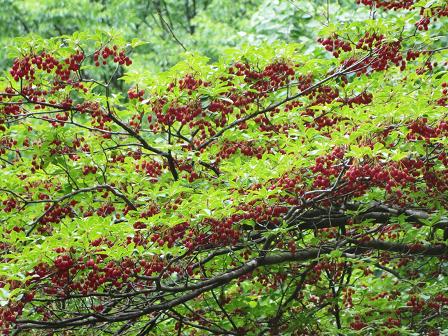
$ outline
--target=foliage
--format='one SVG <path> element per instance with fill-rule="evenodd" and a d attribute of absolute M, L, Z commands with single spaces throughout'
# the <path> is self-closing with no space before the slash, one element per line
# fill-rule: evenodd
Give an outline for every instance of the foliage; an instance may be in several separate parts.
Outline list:
<path fill-rule="evenodd" d="M 0 14 L 0 40 L 5 44 L 10 44 L 11 37 L 38 35 L 46 38 L 72 34 L 77 31 L 88 32 L 94 34 L 97 30 L 118 32 L 129 41 L 136 37 L 145 42 L 144 46 L 134 51 L 134 57 L 140 61 L 139 67 L 156 72 L 161 69 L 167 69 L 180 61 L 184 48 L 190 51 L 196 50 L 216 61 L 226 48 L 240 46 L 246 44 L 257 45 L 264 41 L 271 42 L 277 40 L 307 42 L 314 41 L 322 23 L 320 19 L 321 13 L 329 10 L 339 21 L 348 19 L 355 4 L 350 0 L 341 0 L 326 8 L 326 0 L 313 1 L 261 0 L 241 1 L 219 0 L 158 0 L 146 1 L 136 0 L 88 1 L 84 0 L 66 1 L 45 0 L 39 1 L 24 0 L 19 3 L 9 0 L 0 0 L 0 4 L 4 10 Z M 7 67 L 1 60 L 0 66 Z"/>
<path fill-rule="evenodd" d="M 194 52 L 185 53 L 182 60 L 167 71 L 151 74 L 143 65 L 148 45 L 128 38 L 132 32 L 81 32 L 45 39 L 36 36 L 20 38 L 10 50 L 11 67 L 0 81 L 0 198 L 1 204 L 0 329 L 4 334 L 43 335 L 62 332 L 66 335 L 171 335 L 346 335 L 369 334 L 402 335 L 438 335 L 447 330 L 448 182 L 448 107 L 447 40 L 437 32 L 448 31 L 446 2 L 361 0 L 358 7 L 348 6 L 339 24 L 333 22 L 329 11 L 316 43 L 314 32 L 302 37 L 305 44 L 279 42 L 286 33 L 275 26 L 258 27 L 256 23 L 270 5 L 254 2 L 252 7 L 222 7 L 230 13 L 249 8 L 255 25 L 248 35 L 258 42 L 265 29 L 277 30 L 278 36 L 261 44 L 242 43 L 240 48 L 212 49 L 219 43 L 212 41 L 205 48 L 213 59 Z M 198 13 L 191 43 L 215 30 Z M 283 2 L 277 2 L 286 22 L 295 19 Z M 85 15 L 103 11 L 106 5 L 97 2 Z M 203 1 L 200 5 L 213 10 L 219 2 Z M 117 6 L 135 6 L 135 2 L 117 2 Z M 164 2 L 174 10 L 179 2 Z M 229 24 L 238 24 L 239 19 L 227 18 Z M 136 17 L 142 13 L 141 8 L 134 7 Z M 343 10 L 343 2 L 333 8 Z M 313 20 L 305 26 L 318 26 Z"/>
<path fill-rule="evenodd" d="M 261 0 L 246 1 L 236 7 L 234 1 L 222 0 L 218 1 L 202 0 L 185 1 L 169 0 L 148 1 L 134 0 L 93 1 L 79 0 L 62 2 L 53 0 L 36 1 L 24 0 L 19 6 L 17 2 L 9 0 L 1 0 L 0 4 L 4 10 L 0 15 L 3 28 L 0 38 L 3 42 L 8 43 L 10 37 L 14 37 L 35 34 L 48 38 L 57 36 L 70 35 L 77 31 L 89 32 L 93 34 L 98 30 L 110 31 L 114 30 L 129 40 L 137 37 L 146 43 L 145 47 L 136 50 L 145 68 L 153 70 L 170 67 L 180 60 L 179 55 L 187 48 L 188 50 L 197 49 L 210 56 L 216 56 L 222 47 L 233 46 L 239 43 L 236 33 L 245 29 L 248 17 L 262 4 Z"/>

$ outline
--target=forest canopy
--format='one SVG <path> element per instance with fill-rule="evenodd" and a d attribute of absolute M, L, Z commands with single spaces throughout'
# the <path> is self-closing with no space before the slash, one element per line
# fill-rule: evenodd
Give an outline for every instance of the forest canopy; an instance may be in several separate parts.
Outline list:
<path fill-rule="evenodd" d="M 0 330 L 3 335 L 417 335 L 448 335 L 448 58 L 448 4 L 443 0 L 411 0 L 233 1 L 223 0 L 83 1 L 2 1 L 0 81 Z"/>

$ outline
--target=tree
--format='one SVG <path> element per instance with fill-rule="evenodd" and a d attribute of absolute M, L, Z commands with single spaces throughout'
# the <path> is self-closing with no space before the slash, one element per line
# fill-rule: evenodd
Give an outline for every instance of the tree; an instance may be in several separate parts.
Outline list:
<path fill-rule="evenodd" d="M 131 64 L 132 51 L 140 46 L 138 41 L 129 44 L 116 35 L 79 33 L 50 39 L 20 39 L 10 71 L 2 78 L 0 119 L 1 203 L 0 329 L 4 334 L 125 335 L 280 335 L 353 334 L 437 335 L 448 328 L 446 317 L 448 306 L 446 271 L 448 227 L 447 86 L 446 40 L 436 33 L 447 29 L 448 6 L 442 1 L 400 1 L 360 0 L 359 19 L 340 26 L 327 25 L 322 31 L 318 47 L 304 53 L 301 45 L 277 43 L 228 51 L 219 62 L 210 64 L 205 57 L 192 53 L 170 70 L 152 77 Z M 121 76 L 122 86 L 110 85 L 125 68 L 131 68 Z"/>
<path fill-rule="evenodd" d="M 146 1 L 136 0 L 98 1 L 76 0 L 63 2 L 59 0 L 21 1 L 20 6 L 16 2 L 9 0 L 0 0 L 0 6 L 4 9 L 0 16 L 0 41 L 4 44 L 9 45 L 11 37 L 25 36 L 32 34 L 47 38 L 72 34 L 77 31 L 93 33 L 97 30 L 117 31 L 129 41 L 136 37 L 147 43 L 134 51 L 133 57 L 138 63 L 140 72 L 143 68 L 155 72 L 168 69 L 182 59 L 182 52 L 195 50 L 216 61 L 227 47 L 238 47 L 247 43 L 257 45 L 264 41 L 299 41 L 310 45 L 310 39 L 314 41 L 322 22 L 319 17 L 323 11 L 328 20 L 327 10 L 332 13 L 332 17 L 345 20 L 353 13 L 355 3 L 350 0 L 338 0 L 328 6 L 326 0 L 307 1 L 269 0 L 234 1 L 226 0 L 154 0 Z M 0 69 L 6 69 L 7 65 L 6 48 L 0 50 Z"/>
<path fill-rule="evenodd" d="M 148 43 L 133 52 L 138 53 L 137 59 L 143 67 L 155 71 L 171 67 L 181 59 L 182 51 L 195 49 L 200 51 L 209 57 L 216 57 L 224 48 L 237 45 L 246 39 L 236 34 L 241 31 L 251 32 L 251 26 L 247 23 L 264 1 L 259 0 L 237 2 L 228 0 L 211 1 L 207 0 L 155 0 L 143 1 L 139 0 L 99 1 L 75 0 L 71 1 L 47 0 L 37 1 L 27 0 L 21 1 L 20 6 L 16 2 L 9 0 L 1 0 L 0 4 L 4 10 L 0 15 L 0 41 L 5 44 L 9 44 L 10 38 L 32 34 L 48 38 L 65 35 L 70 35 L 77 31 L 93 33 L 98 30 L 116 31 L 129 40 L 136 37 Z M 0 66 L 5 69 L 3 49 L 0 53 Z M 257 35 L 257 39 L 264 37 L 262 33 Z M 257 16 L 263 21 L 265 15 Z"/>

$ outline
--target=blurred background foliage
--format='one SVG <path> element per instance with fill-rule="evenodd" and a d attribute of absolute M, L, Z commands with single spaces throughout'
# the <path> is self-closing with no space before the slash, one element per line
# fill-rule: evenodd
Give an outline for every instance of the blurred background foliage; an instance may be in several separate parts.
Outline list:
<path fill-rule="evenodd" d="M 299 43 L 304 53 L 314 52 L 318 57 L 330 58 L 331 54 L 326 52 L 316 41 L 319 33 L 328 35 L 334 32 L 343 33 L 342 28 L 345 23 L 357 22 L 361 31 L 365 28 L 366 19 L 396 16 L 395 20 L 403 20 L 403 13 L 390 11 L 377 10 L 364 6 L 358 6 L 355 0 L 17 0 L 0 0 L 0 70 L 4 70 L 13 61 L 8 53 L 15 44 L 15 38 L 32 35 L 47 38 L 64 35 L 71 35 L 75 32 L 95 33 L 99 31 L 121 36 L 127 41 L 137 39 L 146 43 L 133 50 L 132 60 L 139 73 L 148 72 L 154 73 L 166 70 L 181 60 L 185 51 L 201 54 L 215 61 L 230 47 L 241 48 L 246 45 L 250 46 L 282 41 Z M 412 26 L 419 18 L 414 11 L 406 21 Z M 439 31 L 446 31 L 446 27 L 437 22 Z M 434 1 L 422 0 L 426 4 Z M 443 44 L 441 39 L 436 44 Z M 440 38 L 446 40 L 446 36 Z"/>
<path fill-rule="evenodd" d="M 150 71 L 165 70 L 179 61 L 184 51 L 198 52 L 215 61 L 227 47 L 239 47 L 245 44 L 253 45 L 281 40 L 289 42 L 300 42 L 309 47 L 316 43 L 305 43 L 316 39 L 317 32 L 332 20 L 349 20 L 356 9 L 355 0 L 316 0 L 312 1 L 296 0 L 92 0 L 0 0 L 0 42 L 2 46 L 0 57 L 0 67 L 4 69 L 6 65 L 6 51 L 14 38 L 34 34 L 45 38 L 63 35 L 70 35 L 77 31 L 93 33 L 97 30 L 117 32 L 129 41 L 135 38 L 148 42 L 136 50 L 139 66 Z"/>

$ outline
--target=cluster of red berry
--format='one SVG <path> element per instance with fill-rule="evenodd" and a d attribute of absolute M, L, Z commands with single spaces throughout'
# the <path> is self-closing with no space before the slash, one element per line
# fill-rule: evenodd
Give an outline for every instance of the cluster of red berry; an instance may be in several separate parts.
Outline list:
<path fill-rule="evenodd" d="M 448 105 L 448 83 L 446 82 L 445 82 L 441 84 L 442 88 L 441 93 L 442 93 L 442 97 L 441 97 L 437 100 L 437 104 L 441 106 L 445 106 Z"/>
<path fill-rule="evenodd" d="M 114 45 L 110 48 L 107 46 L 95 51 L 93 58 L 94 61 L 96 66 L 100 66 L 100 62 L 104 65 L 108 64 L 107 63 L 107 58 L 112 57 L 114 63 L 117 63 L 121 65 L 125 65 L 128 66 L 132 64 L 132 60 L 127 56 L 126 55 L 126 51 L 124 50 L 118 50 L 118 46 Z M 101 62 L 100 58 L 101 56 L 102 60 Z"/>
<path fill-rule="evenodd" d="M 342 40 L 337 34 L 335 34 L 330 37 L 326 38 L 319 38 L 318 41 L 320 43 L 324 46 L 327 51 L 332 52 L 334 57 L 338 58 L 341 52 L 348 52 L 352 50 L 351 44 L 347 41 Z"/>
<path fill-rule="evenodd" d="M 88 166 L 84 166 L 82 170 L 83 175 L 94 174 L 96 174 L 98 168 L 95 166 L 90 166 L 86 165 Z"/>
<path fill-rule="evenodd" d="M 145 91 L 143 90 L 139 90 L 135 88 L 130 88 L 127 93 L 130 100 L 135 99 L 136 99 L 140 101 L 143 101 L 143 97 L 145 93 Z"/>
<path fill-rule="evenodd" d="M 383 8 L 389 10 L 409 9 L 413 6 L 414 2 L 414 0 L 356 0 L 356 4 L 361 4 L 367 6 L 374 6 L 374 5 L 378 8 Z"/>

